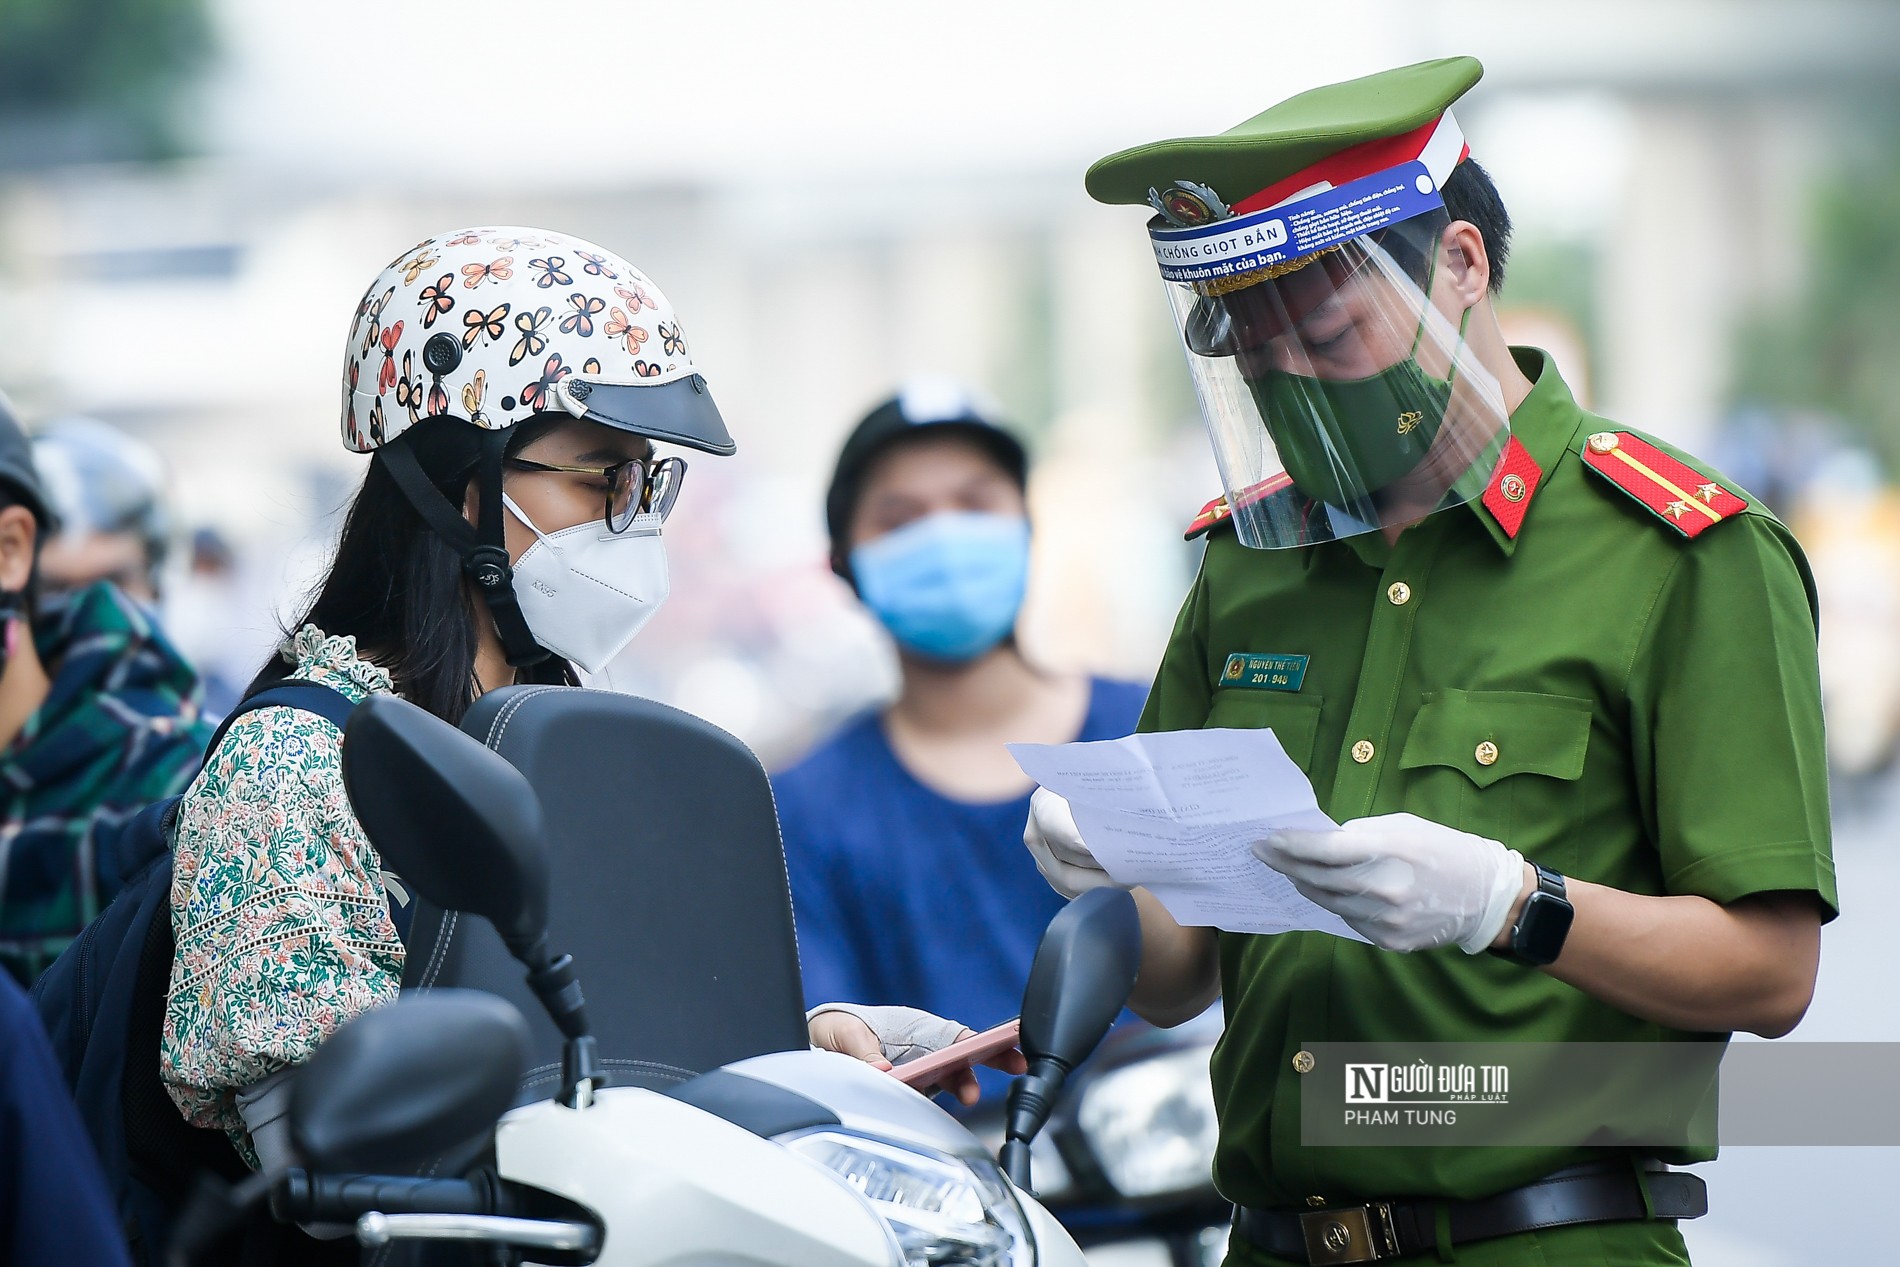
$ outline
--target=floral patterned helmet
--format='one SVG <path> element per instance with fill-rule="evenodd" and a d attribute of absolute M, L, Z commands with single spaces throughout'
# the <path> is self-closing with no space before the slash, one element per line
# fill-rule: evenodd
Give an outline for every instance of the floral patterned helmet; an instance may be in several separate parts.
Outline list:
<path fill-rule="evenodd" d="M 378 450 L 426 417 L 444 414 L 490 431 L 504 430 L 541 413 L 560 412 L 715 454 L 732 454 L 736 448 L 689 352 L 678 318 L 656 285 L 622 258 L 579 238 L 539 229 L 491 226 L 453 231 L 424 241 L 397 257 L 372 283 L 356 309 L 343 371 L 343 443 L 356 453 Z"/>

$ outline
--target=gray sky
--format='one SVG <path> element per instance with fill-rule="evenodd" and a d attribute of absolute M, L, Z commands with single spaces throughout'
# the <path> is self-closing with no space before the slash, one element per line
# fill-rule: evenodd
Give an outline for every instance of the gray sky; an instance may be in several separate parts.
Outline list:
<path fill-rule="evenodd" d="M 298 5 L 222 0 L 228 62 L 212 138 L 271 165 L 341 167 L 404 183 L 479 177 L 499 184 L 699 179 L 799 171 L 828 174 L 1069 165 L 1166 133 L 1219 130 L 1298 90 L 1411 59 L 1411 40 L 1383 15 L 1387 0 L 1326 4 L 1327 15 L 1352 14 L 1350 39 L 1318 38 L 1301 30 L 1312 18 L 1273 18 L 1274 10 L 1313 14 L 1313 8 L 1224 0 L 1177 6 L 965 0 L 955 5 L 856 0 L 780 3 L 775 0 L 344 0 Z M 1300 56 L 1277 59 L 1269 50 L 1291 44 Z"/>
<path fill-rule="evenodd" d="M 954 4 L 874 0 L 331 0 L 318 6 L 219 0 L 226 66 L 206 112 L 206 140 L 269 167 L 401 184 L 473 181 L 494 187 L 691 181 L 719 184 L 798 174 L 845 178 L 970 170 L 1076 169 L 1109 150 L 1163 136 L 1218 131 L 1301 89 L 1423 58 L 1473 52 L 1489 66 L 1472 104 L 1502 92 L 1721 83 L 1743 93 L 1780 83 L 1833 84 L 1858 75 L 1893 72 L 1900 7 L 1885 0 L 1200 0 L 1184 6 L 1115 0 L 961 0 Z"/>

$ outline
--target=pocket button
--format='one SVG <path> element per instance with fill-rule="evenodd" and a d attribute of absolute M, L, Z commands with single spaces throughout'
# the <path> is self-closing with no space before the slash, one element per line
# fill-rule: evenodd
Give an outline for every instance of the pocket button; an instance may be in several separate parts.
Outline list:
<path fill-rule="evenodd" d="M 1499 750 L 1495 743 L 1487 740 L 1477 746 L 1475 752 L 1475 758 L 1480 765 L 1488 767 L 1496 763 L 1499 757 Z"/>

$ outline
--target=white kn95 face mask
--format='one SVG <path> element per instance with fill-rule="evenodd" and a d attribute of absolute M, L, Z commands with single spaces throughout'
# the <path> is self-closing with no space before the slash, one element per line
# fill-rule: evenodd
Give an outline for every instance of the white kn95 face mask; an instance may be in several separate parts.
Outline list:
<path fill-rule="evenodd" d="M 538 538 L 513 566 L 515 593 L 528 628 L 539 644 L 589 673 L 598 673 L 638 633 L 669 595 L 669 576 L 658 513 L 638 515 L 623 533 L 610 533 L 600 517 L 551 533 L 542 533 L 511 498 L 503 494 L 503 505 Z"/>

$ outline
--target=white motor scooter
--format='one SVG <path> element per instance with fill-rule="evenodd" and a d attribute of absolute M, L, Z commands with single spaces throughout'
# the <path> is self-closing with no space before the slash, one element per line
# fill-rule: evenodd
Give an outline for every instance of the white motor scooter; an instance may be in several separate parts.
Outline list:
<path fill-rule="evenodd" d="M 308 1225 L 350 1223 L 370 1262 L 398 1261 L 409 1243 L 450 1241 L 509 1250 L 519 1263 L 640 1265 L 772 1264 L 793 1267 L 1082 1267 L 1077 1245 L 1028 1191 L 1028 1149 L 1066 1075 L 1101 1039 L 1131 990 L 1140 949 L 1134 903 L 1118 889 L 1090 893 L 1061 911 L 1044 936 L 1025 996 L 1021 1043 L 1031 1069 L 1012 1091 L 1004 1170 L 949 1113 L 889 1075 L 840 1053 L 806 1050 L 752 1056 L 663 1090 L 603 1085 L 571 959 L 550 951 L 546 867 L 533 788 L 504 758 L 402 700 L 378 697 L 359 707 L 346 732 L 345 779 L 358 817 L 385 860 L 420 894 L 447 909 L 486 916 L 528 970 L 528 981 L 566 1039 L 558 1096 L 510 1109 L 527 1062 L 528 1036 L 520 1012 L 496 996 L 472 990 L 425 990 L 344 1026 L 294 1079 L 291 1132 L 307 1168 L 256 1178 L 249 1198 L 267 1193 L 275 1216 Z M 201 1238 L 181 1225 L 174 1261 L 185 1261 Z M 453 1178 L 435 1177 L 454 1156 L 483 1158 Z M 394 1175 L 427 1163 L 430 1177 Z"/>

